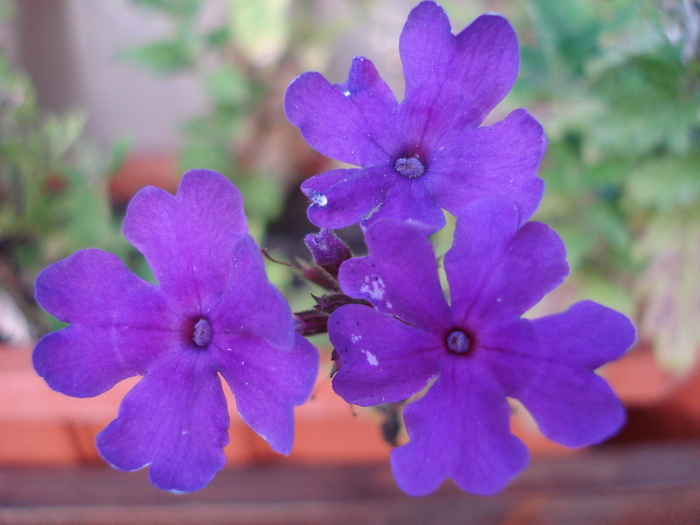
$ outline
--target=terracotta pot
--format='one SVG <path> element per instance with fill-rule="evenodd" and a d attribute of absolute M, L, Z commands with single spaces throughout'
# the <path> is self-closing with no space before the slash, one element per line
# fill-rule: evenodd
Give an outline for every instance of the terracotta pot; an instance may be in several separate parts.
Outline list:
<path fill-rule="evenodd" d="M 110 179 L 109 190 L 112 201 L 119 204 L 125 204 L 142 188 L 149 185 L 164 189 L 172 193 L 176 192 L 181 175 L 176 155 L 166 154 L 155 154 L 145 155 L 129 155 L 119 171 Z"/>
<path fill-rule="evenodd" d="M 122 382 L 100 397 L 83 399 L 72 398 L 51 390 L 31 367 L 31 348 L 0 348 L 0 464 L 64 465 L 68 464 L 102 462 L 94 444 L 95 435 L 115 417 L 122 398 L 139 378 L 135 378 Z M 382 417 L 377 410 L 351 407 L 333 392 L 329 378 L 330 362 L 323 357 L 318 381 L 311 399 L 296 410 L 296 436 L 294 449 L 288 460 L 277 454 L 239 418 L 232 395 L 227 391 L 231 419 L 231 444 L 225 448 L 229 466 L 274 461 L 325 463 L 386 462 L 391 449 L 382 439 L 379 428 Z M 604 369 L 603 373 L 628 406 L 630 422 L 618 439 L 622 440 L 692 436 L 700 437 L 700 372 L 680 380 L 660 371 L 648 350 L 638 349 Z M 516 408 L 512 424 L 513 432 L 526 442 L 533 456 L 572 453 L 571 449 L 552 443 L 541 435 L 527 412 Z"/>

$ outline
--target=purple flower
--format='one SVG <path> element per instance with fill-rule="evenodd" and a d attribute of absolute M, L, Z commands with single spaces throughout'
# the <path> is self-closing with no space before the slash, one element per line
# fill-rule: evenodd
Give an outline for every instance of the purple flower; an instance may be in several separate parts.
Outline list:
<path fill-rule="evenodd" d="M 147 283 L 129 271 L 117 256 L 98 250 L 84 250 L 43 270 L 36 282 L 36 298 L 45 309 L 70 326 L 41 338 L 33 354 L 34 367 L 52 389 L 75 397 L 98 396 L 123 379 L 138 375 L 144 376 L 123 400 L 117 418 L 98 435 L 97 442 L 101 455 L 116 468 L 129 472 L 149 465 L 151 483 L 164 490 L 187 492 L 202 489 L 225 464 L 224 446 L 228 443 L 229 416 L 219 374 L 224 378 L 235 395 L 237 408 L 243 419 L 278 452 L 289 453 L 293 442 L 293 407 L 304 402 L 310 394 L 317 374 L 318 359 L 315 347 L 294 332 L 293 317 L 286 301 L 267 279 L 260 250 L 249 235 L 240 192 L 220 174 L 201 170 L 185 173 L 176 196 L 152 187 L 141 190 L 130 203 L 124 223 L 124 236 L 144 254 L 159 285 Z"/>
<path fill-rule="evenodd" d="M 483 15 L 456 36 L 452 34 L 447 16 L 437 4 L 428 1 L 420 3 L 410 14 L 399 41 L 406 87 L 404 101 L 399 104 L 370 61 L 362 56 L 354 59 L 346 83 L 332 86 L 320 73 L 308 72 L 295 79 L 287 91 L 285 106 L 288 119 L 300 129 L 307 142 L 321 154 L 362 168 L 333 170 L 310 178 L 302 184 L 302 190 L 312 201 L 307 213 L 311 222 L 321 227 L 340 228 L 362 221 L 363 227 L 383 216 L 423 222 L 436 231 L 446 223 L 441 208 L 459 216 L 468 203 L 483 197 L 494 196 L 511 201 L 517 206 L 519 223 L 524 223 L 533 213 L 542 197 L 543 183 L 535 174 L 545 149 L 545 138 L 541 126 L 523 109 L 516 110 L 495 125 L 479 127 L 490 111 L 504 98 L 514 83 L 519 65 L 517 37 L 506 19 L 497 15 Z"/>
<path fill-rule="evenodd" d="M 330 338 L 337 352 L 339 369 L 333 380 L 334 390 L 350 403 L 366 406 L 405 400 L 427 388 L 425 395 L 405 406 L 404 419 L 410 441 L 391 452 L 392 470 L 399 486 L 410 495 L 424 495 L 436 489 L 445 478 L 453 478 L 464 491 L 480 494 L 495 493 L 527 465 L 528 455 L 524 444 L 510 433 L 508 397 L 517 399 L 529 410 L 548 439 L 573 447 L 596 443 L 616 432 L 624 421 L 624 408 L 607 384 L 594 370 L 624 353 L 634 341 L 635 331 L 627 317 L 591 301 L 578 302 L 565 312 L 533 320 L 520 317 L 565 278 L 568 271 L 562 241 L 544 224 L 531 222 L 519 228 L 520 216 L 513 205 L 503 201 L 486 199 L 471 204 L 457 223 L 453 245 L 443 259 L 450 293 L 449 305 L 442 291 L 431 243 L 417 227 L 390 219 L 378 221 L 365 232 L 370 255 L 343 263 L 339 277 L 343 291 L 353 297 L 367 299 L 376 309 L 359 305 L 345 305 L 332 314 L 328 323 Z"/>

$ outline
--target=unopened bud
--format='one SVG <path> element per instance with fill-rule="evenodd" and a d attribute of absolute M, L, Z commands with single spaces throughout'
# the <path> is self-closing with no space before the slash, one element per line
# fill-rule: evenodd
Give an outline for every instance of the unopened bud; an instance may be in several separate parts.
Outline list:
<path fill-rule="evenodd" d="M 340 265 L 346 260 L 352 258 L 352 254 L 349 248 L 332 230 L 323 228 L 316 234 L 305 235 L 304 242 L 311 253 L 316 263 L 330 274 L 333 278 L 337 278 Z"/>

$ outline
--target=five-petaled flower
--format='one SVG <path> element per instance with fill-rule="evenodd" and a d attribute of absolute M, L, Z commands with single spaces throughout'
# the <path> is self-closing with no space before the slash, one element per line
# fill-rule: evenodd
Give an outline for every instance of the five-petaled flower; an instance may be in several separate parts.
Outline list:
<path fill-rule="evenodd" d="M 150 465 L 150 479 L 156 487 L 181 493 L 203 488 L 225 464 L 224 446 L 228 443 L 229 416 L 219 373 L 232 388 L 240 416 L 278 452 L 289 453 L 293 442 L 294 408 L 308 398 L 317 375 L 318 357 L 314 346 L 294 332 L 293 316 L 285 299 L 267 278 L 261 253 L 248 231 L 240 192 L 220 174 L 203 170 L 185 173 L 176 196 L 152 187 L 141 190 L 130 202 L 124 224 L 124 236 L 145 255 L 159 284 L 151 284 L 134 275 L 116 256 L 100 250 L 84 250 L 43 270 L 36 282 L 36 298 L 45 309 L 70 326 L 45 336 L 37 345 L 33 355 L 34 367 L 54 390 L 76 397 L 98 396 L 126 377 L 144 376 L 123 400 L 117 418 L 98 435 L 97 442 L 101 455 L 116 468 L 131 471 Z"/>
<path fill-rule="evenodd" d="M 378 219 L 388 217 L 422 222 L 435 231 L 446 224 L 441 207 L 454 215 L 460 215 L 467 204 L 479 198 L 490 196 L 506 199 L 518 206 L 520 224 L 526 222 L 540 203 L 544 183 L 535 175 L 546 145 L 542 127 L 523 109 L 515 110 L 503 120 L 492 125 L 479 127 L 491 110 L 504 98 L 514 83 L 519 65 L 518 45 L 514 30 L 502 16 L 484 14 L 456 36 L 451 33 L 450 23 L 442 8 L 430 1 L 424 1 L 411 11 L 400 38 L 400 50 L 405 80 L 405 96 L 400 105 L 369 59 L 361 57 L 354 59 L 346 83 L 332 86 L 320 73 L 311 72 L 301 75 L 289 86 L 284 106 L 289 120 L 300 129 L 307 142 L 324 155 L 360 167 L 356 169 L 338 169 L 312 177 L 301 185 L 311 202 L 308 212 L 311 222 L 321 227 L 339 228 L 360 222 L 365 226 Z"/>
<path fill-rule="evenodd" d="M 453 478 L 463 490 L 480 494 L 495 493 L 527 465 L 528 455 L 524 444 L 510 433 L 508 397 L 518 399 L 530 412 L 547 438 L 572 447 L 600 442 L 618 430 L 624 419 L 623 406 L 604 380 L 593 371 L 624 353 L 634 341 L 635 329 L 624 315 L 591 301 L 578 302 L 565 312 L 533 320 L 520 317 L 563 280 L 568 272 L 562 241 L 545 224 L 530 222 L 519 228 L 520 217 L 513 204 L 488 198 L 471 204 L 457 221 L 453 244 L 443 259 L 449 290 L 449 305 L 442 291 L 432 245 L 420 228 L 390 219 L 376 222 L 365 231 L 369 255 L 342 264 L 339 277 L 343 292 L 353 297 L 367 299 L 376 309 L 360 305 L 345 305 L 332 314 L 327 325 L 340 368 L 332 380 L 335 391 L 350 403 L 365 406 L 406 400 L 427 388 L 423 396 L 407 405 L 403 415 L 410 442 L 391 451 L 392 470 L 399 486 L 410 495 L 424 495 L 436 489 L 445 478 Z"/>

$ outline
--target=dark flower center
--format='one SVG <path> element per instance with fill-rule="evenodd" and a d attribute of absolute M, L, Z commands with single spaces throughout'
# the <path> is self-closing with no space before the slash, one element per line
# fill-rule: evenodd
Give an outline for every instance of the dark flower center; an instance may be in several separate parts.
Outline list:
<path fill-rule="evenodd" d="M 192 339 L 196 346 L 202 348 L 207 346 L 210 342 L 212 338 L 212 328 L 210 323 L 206 318 L 201 318 L 195 323 L 192 335 Z"/>
<path fill-rule="evenodd" d="M 463 331 L 458 329 L 454 329 L 446 336 L 446 343 L 448 350 L 456 354 L 464 354 L 468 353 L 471 347 L 472 341 L 469 335 L 468 335 Z"/>
<path fill-rule="evenodd" d="M 415 157 L 406 157 L 398 159 L 395 163 L 394 168 L 398 173 L 407 178 L 412 179 L 419 177 L 424 173 L 425 167 L 419 159 Z"/>

